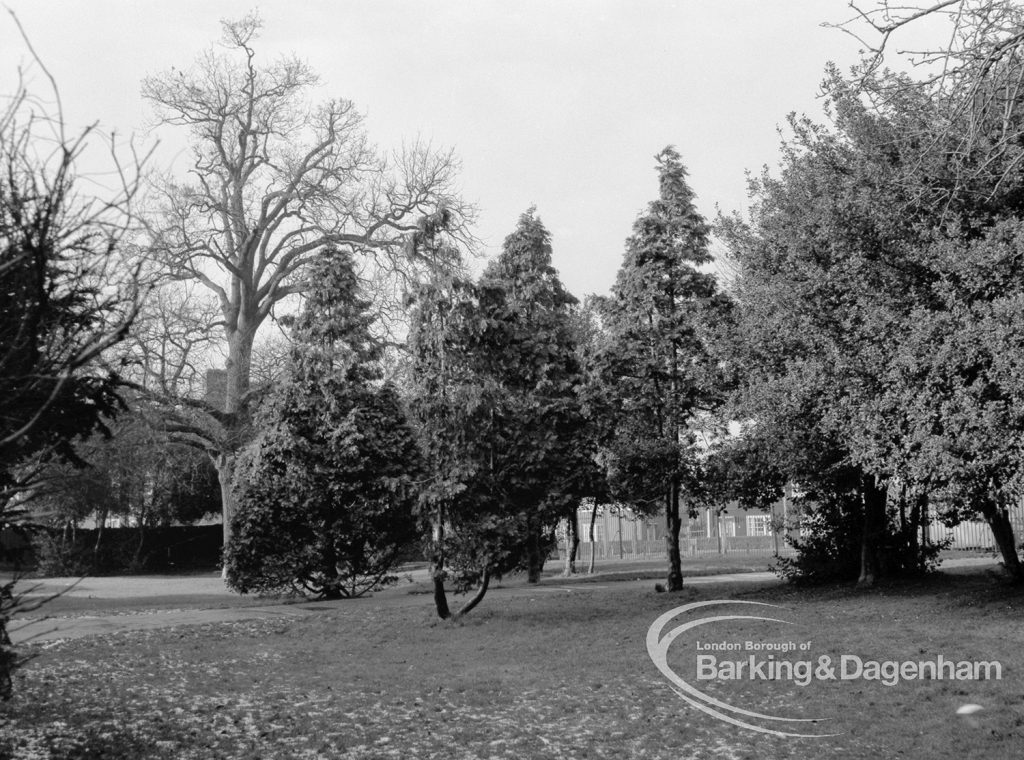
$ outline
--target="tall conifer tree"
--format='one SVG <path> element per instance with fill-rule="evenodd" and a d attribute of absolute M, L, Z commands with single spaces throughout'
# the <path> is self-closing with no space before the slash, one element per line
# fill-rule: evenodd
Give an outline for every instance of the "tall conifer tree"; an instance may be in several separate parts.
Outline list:
<path fill-rule="evenodd" d="M 636 221 L 610 298 L 602 300 L 602 319 L 610 337 L 603 359 L 605 378 L 612 388 L 617 408 L 614 438 L 609 456 L 614 496 L 646 513 L 665 510 L 669 567 L 667 589 L 673 591 L 683 588 L 679 547 L 681 492 L 694 468 L 692 425 L 696 414 L 713 400 L 709 354 L 705 328 L 714 311 L 710 308 L 721 303 L 713 276 L 699 269 L 710 262 L 708 225 L 696 209 L 680 155 L 669 146 L 656 155 L 660 195 Z"/>
<path fill-rule="evenodd" d="M 565 291 L 552 264 L 549 234 L 532 209 L 522 216 L 516 229 L 506 240 L 502 252 L 487 268 L 479 282 L 424 286 L 417 295 L 411 334 L 414 384 L 413 405 L 432 476 L 422 495 L 423 515 L 431 524 L 436 606 L 441 618 L 451 615 L 443 587 L 448 577 L 460 591 L 478 582 L 480 591 L 455 616 L 464 614 L 480 600 L 490 578 L 515 569 L 526 569 L 534 582 L 538 579 L 553 527 L 573 496 L 573 458 L 583 424 L 576 395 L 580 372 L 570 312 L 577 300 Z"/>

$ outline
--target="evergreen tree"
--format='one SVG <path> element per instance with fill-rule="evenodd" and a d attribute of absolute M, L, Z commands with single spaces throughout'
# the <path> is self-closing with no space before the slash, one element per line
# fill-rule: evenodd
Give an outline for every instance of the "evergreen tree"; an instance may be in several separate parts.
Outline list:
<path fill-rule="evenodd" d="M 717 292 L 714 277 L 698 269 L 711 261 L 708 245 L 709 227 L 694 206 L 694 195 L 686 181 L 686 171 L 675 148 L 667 147 L 656 156 L 660 193 L 636 221 L 610 298 L 601 301 L 603 323 L 610 336 L 603 357 L 603 373 L 615 403 L 615 428 L 608 454 L 613 495 L 642 512 L 665 511 L 669 562 L 668 589 L 674 591 L 682 588 L 679 546 L 681 488 L 693 477 L 695 459 L 691 430 L 696 415 L 715 401 L 713 367 L 708 348 L 708 330 L 724 300 Z"/>
<path fill-rule="evenodd" d="M 226 556 L 228 584 L 243 593 L 297 588 L 325 598 L 356 597 L 388 581 L 399 552 L 414 539 L 414 481 L 421 459 L 395 389 L 381 382 L 381 348 L 370 332 L 369 302 L 361 299 L 350 253 L 329 250 L 317 264 L 305 307 L 292 326 L 295 345 L 290 359 L 290 376 L 269 404 L 260 436 L 246 451 L 234 485 L 239 506 Z"/>
<path fill-rule="evenodd" d="M 480 370 L 499 390 L 503 399 L 502 420 L 503 445 L 509 503 L 520 507 L 526 542 L 518 563 L 527 571 L 529 582 L 538 583 L 544 560 L 554 542 L 553 531 L 558 519 L 574 511 L 580 493 L 574 478 L 580 467 L 583 419 L 577 394 L 581 376 L 572 311 L 579 301 L 565 290 L 552 263 L 551 237 L 532 207 L 520 217 L 516 230 L 505 239 L 502 253 L 486 268 L 481 279 L 481 289 L 494 291 L 490 330 L 483 336 L 494 343 L 494 349 L 479 352 Z"/>
<path fill-rule="evenodd" d="M 432 478 L 423 495 L 423 516 L 430 525 L 436 603 L 440 617 L 450 616 L 443 584 L 450 577 L 459 591 L 479 583 L 480 592 L 456 614 L 464 614 L 478 602 L 491 578 L 516 569 L 527 569 L 531 580 L 537 581 L 556 521 L 574 501 L 574 464 L 582 420 L 576 395 L 579 369 L 570 314 L 576 300 L 565 291 L 552 265 L 549 233 L 531 209 L 520 218 L 517 228 L 506 240 L 502 252 L 487 268 L 478 284 L 455 282 L 421 288 L 417 295 L 411 337 L 414 362 L 414 407 Z"/>

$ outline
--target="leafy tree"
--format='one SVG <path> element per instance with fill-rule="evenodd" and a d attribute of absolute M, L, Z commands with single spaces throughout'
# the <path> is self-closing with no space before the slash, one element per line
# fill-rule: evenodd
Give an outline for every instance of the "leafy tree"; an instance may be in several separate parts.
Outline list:
<path fill-rule="evenodd" d="M 173 278 L 197 282 L 209 289 L 219 302 L 226 345 L 226 392 L 222 409 L 204 409 L 202 404 L 191 404 L 193 413 L 175 416 L 174 429 L 183 439 L 204 447 L 215 459 L 221 480 L 226 546 L 229 542 L 233 499 L 231 488 L 236 456 L 251 435 L 252 349 L 258 331 L 281 300 L 309 290 L 309 265 L 327 245 L 359 257 L 361 274 L 380 296 L 423 269 L 451 265 L 430 255 L 444 248 L 426 244 L 444 229 L 459 229 L 471 212 L 452 192 L 458 164 L 453 156 L 416 143 L 387 160 L 372 149 L 362 129 L 362 119 L 350 101 L 337 99 L 312 107 L 306 95 L 319 82 L 316 74 L 295 55 L 260 66 L 255 44 L 262 24 L 256 14 L 242 19 L 223 22 L 222 50 L 206 51 L 189 70 L 174 70 L 145 78 L 141 91 L 162 125 L 184 128 L 191 138 L 192 162 L 188 181 L 164 180 L 162 205 L 151 222 L 153 251 Z M 392 315 L 394 305 L 381 298 L 380 307 Z"/>
<path fill-rule="evenodd" d="M 170 442 L 165 436 L 151 427 L 145 417 L 130 405 L 137 399 L 129 399 L 129 409 L 109 424 L 110 436 L 94 435 L 79 445 L 75 451 L 85 462 L 84 466 L 58 462 L 49 463 L 42 472 L 41 485 L 33 492 L 32 511 L 34 520 L 54 527 L 73 526 L 90 517 L 95 519 L 97 530 L 91 547 L 53 545 L 57 555 L 49 559 L 57 565 L 45 571 L 51 574 L 70 575 L 99 569 L 104 542 L 105 529 L 111 517 L 118 517 L 137 534 L 132 553 L 119 559 L 125 569 L 140 569 L 145 562 L 147 532 L 154 527 L 193 522 L 221 510 L 215 469 L 207 457 L 193 448 Z"/>
<path fill-rule="evenodd" d="M 1023 272 L 1019 272 L 1018 253 L 1023 227 L 1016 220 L 992 227 L 983 238 L 967 246 L 956 245 L 960 269 L 970 263 L 980 276 L 993 262 L 1007 269 L 984 286 L 994 291 L 992 299 L 947 294 L 943 310 L 917 310 L 906 340 L 906 362 L 898 369 L 917 380 L 918 393 L 906 397 L 906 415 L 913 423 L 909 432 L 907 464 L 913 472 L 931 475 L 932 496 L 946 505 L 938 516 L 949 525 L 980 514 L 989 524 L 1007 572 L 1020 582 L 1024 576 L 1008 511 L 1024 496 L 1024 471 L 1018 455 L 1024 438 L 1024 418 L 1021 414 L 1020 355 L 1024 340 L 1021 324 L 1023 295 L 1016 280 Z"/>
<path fill-rule="evenodd" d="M 1014 323 L 1021 271 L 1016 245 L 1022 197 L 1004 180 L 1014 161 L 1011 151 L 962 150 L 961 137 L 984 121 L 993 134 L 1012 127 L 1019 115 L 962 109 L 966 89 L 979 85 L 971 76 L 930 92 L 883 72 L 867 86 L 888 93 L 883 104 L 861 98 L 863 82 L 852 86 L 833 70 L 828 83 L 833 115 L 831 128 L 796 121 L 779 176 L 755 181 L 751 228 L 738 223 L 723 225 L 741 268 L 739 288 L 748 379 L 748 414 L 769 427 L 780 419 L 803 420 L 804 439 L 829 441 L 838 466 L 858 471 L 859 488 L 848 491 L 860 520 L 860 582 L 871 583 L 884 569 L 917 569 L 925 558 L 915 536 L 925 520 L 923 501 L 943 495 L 963 502 L 942 516 L 953 521 L 980 511 L 990 523 L 1010 573 L 1021 575 L 1005 506 L 1020 495 L 1018 457 L 1021 436 L 1016 387 L 1002 355 L 1018 345 Z M 796 405 L 805 409 L 799 418 L 785 412 Z"/>
<path fill-rule="evenodd" d="M 395 578 L 390 575 L 399 553 L 416 534 L 412 510 L 420 455 L 395 389 L 380 382 L 381 344 L 371 336 L 370 303 L 361 299 L 352 255 L 340 250 L 324 251 L 312 274 L 312 285 L 303 309 L 292 328 L 294 343 L 289 376 L 270 402 L 260 435 L 245 453 L 235 481 L 239 507 L 234 517 L 233 538 L 224 555 L 228 584 L 241 593 L 268 592 L 294 588 L 326 598 L 357 597 Z"/>
<path fill-rule="evenodd" d="M 887 150 L 897 125 L 872 120 L 838 89 L 836 104 L 838 136 L 807 122 L 793 122 L 794 140 L 785 151 L 781 178 L 765 176 L 752 184 L 755 202 L 750 229 L 737 222 L 723 224 L 724 235 L 739 266 L 736 356 L 742 357 L 745 373 L 739 417 L 753 420 L 774 448 L 775 468 L 819 497 L 821 505 L 849 501 L 842 514 L 852 514 L 860 540 L 828 544 L 856 552 L 838 563 L 843 567 L 860 567 L 860 582 L 870 584 L 880 575 L 880 554 L 891 528 L 886 505 L 888 483 L 898 474 L 908 476 L 892 453 L 900 435 L 901 415 L 885 407 L 894 389 L 883 377 L 894 359 L 914 296 L 926 297 L 931 283 L 912 253 L 927 232 L 919 222 L 923 209 L 909 205 L 910 196 L 898 181 L 900 166 Z"/>
<path fill-rule="evenodd" d="M 692 483 L 696 463 L 692 427 L 697 413 L 714 405 L 719 394 L 709 347 L 710 329 L 725 301 L 719 294 L 713 276 L 698 269 L 711 261 L 708 245 L 709 227 L 696 209 L 679 154 L 670 146 L 656 155 L 660 195 L 636 221 L 611 296 L 601 303 L 603 323 L 609 337 L 602 360 L 604 377 L 616 404 L 614 437 L 608 452 L 613 496 L 645 513 L 665 510 L 669 564 L 667 587 L 671 592 L 683 588 L 678 538 L 681 525 L 680 502 L 685 485 Z"/>
<path fill-rule="evenodd" d="M 429 528 L 436 608 L 440 617 L 450 617 L 444 583 L 451 576 L 458 592 L 478 585 L 477 593 L 455 615 L 464 615 L 482 599 L 491 578 L 516 569 L 525 569 L 535 582 L 553 526 L 578 500 L 575 482 L 582 419 L 576 394 L 579 374 L 570 310 L 576 300 L 564 290 L 552 265 L 549 234 L 532 209 L 521 217 L 516 230 L 506 239 L 502 252 L 486 269 L 478 285 L 456 281 L 426 285 L 417 292 L 410 343 L 413 355 L 413 406 L 431 478 L 421 495 L 422 517 Z"/>
<path fill-rule="evenodd" d="M 786 476 L 779 467 L 775 455 L 778 438 L 767 440 L 772 434 L 763 424 L 750 429 L 750 425 L 741 435 L 724 439 L 716 445 L 705 461 L 703 468 L 703 497 L 709 506 L 715 506 L 735 501 L 747 509 L 769 509 L 785 492 Z"/>

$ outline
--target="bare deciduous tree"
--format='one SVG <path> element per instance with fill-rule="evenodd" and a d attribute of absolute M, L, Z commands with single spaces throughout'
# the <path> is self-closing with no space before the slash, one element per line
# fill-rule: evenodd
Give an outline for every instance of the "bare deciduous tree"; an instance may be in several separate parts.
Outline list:
<path fill-rule="evenodd" d="M 923 155 L 940 151 L 946 155 L 943 170 L 952 177 L 949 195 L 965 193 L 988 200 L 1007 192 L 1007 186 L 1019 184 L 1024 158 L 1024 118 L 1020 112 L 1024 97 L 1024 6 L 1014 0 L 934 0 L 912 3 L 877 0 L 873 3 L 849 2 L 855 15 L 844 23 L 832 25 L 855 37 L 862 45 L 863 58 L 852 80 L 856 91 L 884 116 L 896 109 L 907 109 L 907 91 L 914 91 L 921 102 Z M 896 74 L 891 70 L 910 67 L 910 74 Z"/>
<path fill-rule="evenodd" d="M 205 371 L 211 365 L 216 340 L 215 331 L 221 314 L 215 302 L 206 297 L 207 293 L 195 282 L 168 282 L 152 289 L 141 306 L 130 335 L 122 346 L 120 362 L 126 366 L 123 372 L 140 390 L 169 398 L 199 398 L 203 396 Z"/>
<path fill-rule="evenodd" d="M 223 22 L 222 50 L 207 50 L 188 71 L 172 70 L 144 79 L 141 93 L 154 107 L 160 125 L 187 128 L 191 139 L 191 164 L 187 181 L 164 180 L 160 212 L 152 222 L 153 248 L 172 277 L 199 282 L 217 296 L 227 348 L 225 402 L 216 416 L 222 429 L 215 444 L 224 503 L 225 544 L 230 538 L 231 484 L 235 455 L 243 441 L 252 382 L 252 351 L 257 332 L 283 298 L 306 291 L 308 264 L 328 246 L 357 253 L 367 281 L 414 279 L 422 269 L 452 263 L 438 260 L 437 252 L 451 249 L 427 244 L 442 230 L 463 230 L 473 210 L 458 199 L 454 186 L 458 165 L 452 153 L 436 151 L 418 142 L 385 159 L 366 140 L 361 117 L 351 102 L 336 98 L 314 107 L 306 96 L 319 80 L 307 64 L 292 54 L 259 66 L 254 45 L 262 25 L 258 15 L 251 14 L 240 20 Z"/>

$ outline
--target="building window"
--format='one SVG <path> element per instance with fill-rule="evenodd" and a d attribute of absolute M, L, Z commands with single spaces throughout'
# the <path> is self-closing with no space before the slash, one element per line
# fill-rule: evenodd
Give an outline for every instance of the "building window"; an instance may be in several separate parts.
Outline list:
<path fill-rule="evenodd" d="M 736 537 L 736 532 L 735 517 L 732 516 L 720 517 L 720 535 L 724 537 Z"/>
<path fill-rule="evenodd" d="M 770 515 L 764 514 L 760 515 L 749 515 L 746 517 L 747 523 L 747 536 L 768 536 L 772 535 L 772 528 Z"/>

